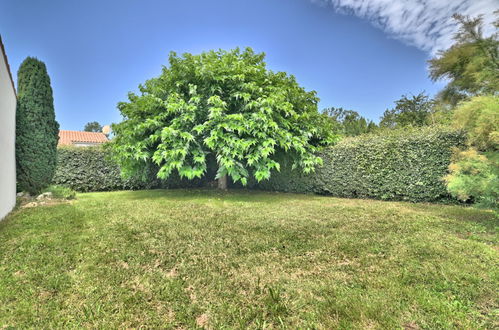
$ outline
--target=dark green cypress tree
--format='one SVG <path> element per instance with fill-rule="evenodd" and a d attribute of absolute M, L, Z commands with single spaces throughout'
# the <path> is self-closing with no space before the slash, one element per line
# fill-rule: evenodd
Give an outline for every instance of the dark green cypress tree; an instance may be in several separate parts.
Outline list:
<path fill-rule="evenodd" d="M 52 89 L 49 76 L 44 63 L 35 58 L 29 57 L 23 61 L 18 71 L 18 85 L 17 92 L 18 98 L 16 116 L 16 157 L 18 190 L 27 191 L 33 194 L 38 193 L 50 184 L 55 171 L 59 125 L 55 118 Z"/>

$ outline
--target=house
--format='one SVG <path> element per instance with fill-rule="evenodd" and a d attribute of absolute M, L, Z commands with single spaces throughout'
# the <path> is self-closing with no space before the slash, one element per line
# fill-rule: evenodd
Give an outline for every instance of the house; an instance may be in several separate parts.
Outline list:
<path fill-rule="evenodd" d="M 70 145 L 80 147 L 92 146 L 96 146 L 104 143 L 108 141 L 107 137 L 104 133 L 100 132 L 70 131 L 72 130 L 59 130 L 59 139 L 58 146 L 66 146 Z"/>
<path fill-rule="evenodd" d="M 0 156 L 0 220 L 6 216 L 12 209 L 15 205 L 16 201 L 16 173 L 15 150 L 16 105 L 17 101 L 16 92 L 10 69 L 5 50 L 2 40 L 0 35 Z"/>

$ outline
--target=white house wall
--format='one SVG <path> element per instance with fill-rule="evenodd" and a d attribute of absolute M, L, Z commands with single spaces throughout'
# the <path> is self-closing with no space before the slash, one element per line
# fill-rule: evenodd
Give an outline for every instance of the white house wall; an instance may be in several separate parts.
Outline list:
<path fill-rule="evenodd" d="M 0 220 L 4 218 L 12 209 L 15 205 L 16 199 L 16 178 L 15 155 L 15 123 L 16 101 L 16 96 L 11 79 L 5 54 L 3 54 L 3 49 L 0 38 Z"/>

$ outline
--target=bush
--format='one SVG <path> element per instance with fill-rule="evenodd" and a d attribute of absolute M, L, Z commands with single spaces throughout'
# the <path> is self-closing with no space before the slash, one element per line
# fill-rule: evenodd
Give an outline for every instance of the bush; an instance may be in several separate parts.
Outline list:
<path fill-rule="evenodd" d="M 51 192 L 53 197 L 55 198 L 71 200 L 76 198 L 76 192 L 72 189 L 64 186 L 56 185 L 51 185 L 45 189 L 44 188 L 44 192 Z"/>
<path fill-rule="evenodd" d="M 327 194 L 339 197 L 358 198 L 371 198 L 389 200 L 426 201 L 441 201 L 451 199 L 442 178 L 447 174 L 453 147 L 463 146 L 465 142 L 465 137 L 463 132 L 443 127 L 428 127 L 417 129 L 409 129 L 389 131 L 379 135 L 365 135 L 353 138 L 348 138 L 325 150 L 321 153 L 324 163 L 314 174 L 304 175 L 292 170 L 289 165 L 281 167 L 281 172 L 272 174 L 270 180 L 257 184 L 253 183 L 253 187 L 266 190 Z"/>
<path fill-rule="evenodd" d="M 79 192 L 120 190 L 131 190 L 161 188 L 188 187 L 194 187 L 201 186 L 205 180 L 194 180 L 192 181 L 182 180 L 177 176 L 173 176 L 165 181 L 156 179 L 154 168 L 150 172 L 146 177 L 140 178 L 122 179 L 118 165 L 110 158 L 110 152 L 101 147 L 73 147 L 71 146 L 58 148 L 58 159 L 56 171 L 53 180 L 54 184 L 67 186 Z"/>
<path fill-rule="evenodd" d="M 385 132 L 381 135 L 368 135 L 345 139 L 336 145 L 321 152 L 324 163 L 314 174 L 306 175 L 297 170 L 291 170 L 291 163 L 285 155 L 280 155 L 283 166 L 280 172 L 274 172 L 269 180 L 258 183 L 250 182 L 250 188 L 279 191 L 326 194 L 340 197 L 355 198 L 370 198 L 390 200 L 425 201 L 444 201 L 452 198 L 447 191 L 443 177 L 447 175 L 452 153 L 452 148 L 464 146 L 465 141 L 464 132 L 442 127 L 426 127 L 428 128 L 396 130 Z M 58 164 L 53 183 L 67 186 L 78 191 L 191 187 L 202 187 L 214 176 L 214 172 L 208 174 L 202 179 L 190 181 L 181 179 L 177 176 L 173 176 L 166 181 L 157 180 L 153 169 L 143 181 L 137 178 L 125 180 L 120 176 L 120 171 L 116 163 L 110 159 L 109 152 L 99 147 L 78 148 L 74 147 L 58 148 Z"/>
<path fill-rule="evenodd" d="M 452 163 L 449 167 L 450 174 L 446 176 L 447 187 L 449 192 L 454 196 L 464 202 L 473 202 L 479 207 L 499 209 L 499 164 L 489 159 L 485 155 L 478 153 L 474 148 L 462 151 L 456 150 Z"/>
<path fill-rule="evenodd" d="M 499 150 L 499 96 L 488 95 L 490 96 L 480 96 L 474 97 L 469 100 L 462 103 L 454 110 L 454 124 L 457 128 L 464 129 L 468 135 L 468 141 L 470 145 L 482 151 L 493 150 Z"/>

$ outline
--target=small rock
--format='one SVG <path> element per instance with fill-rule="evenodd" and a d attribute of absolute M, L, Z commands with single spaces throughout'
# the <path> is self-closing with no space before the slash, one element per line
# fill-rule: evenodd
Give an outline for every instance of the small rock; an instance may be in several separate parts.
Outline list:
<path fill-rule="evenodd" d="M 22 208 L 29 208 L 38 206 L 38 203 L 36 202 L 32 202 L 28 203 L 22 206 Z"/>
<path fill-rule="evenodd" d="M 16 194 L 18 198 L 19 197 L 23 197 L 24 196 L 24 192 L 20 192 Z"/>
<path fill-rule="evenodd" d="M 36 199 L 39 200 L 48 199 L 52 198 L 52 193 L 50 192 L 46 192 L 44 193 L 43 193 L 37 196 Z"/>

